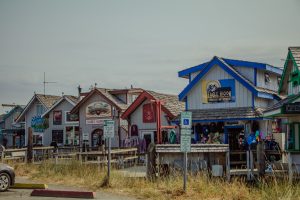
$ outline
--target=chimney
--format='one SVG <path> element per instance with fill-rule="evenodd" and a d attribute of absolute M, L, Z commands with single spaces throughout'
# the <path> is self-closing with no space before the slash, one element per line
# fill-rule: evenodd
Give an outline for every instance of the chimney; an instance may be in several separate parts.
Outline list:
<path fill-rule="evenodd" d="M 82 90 L 82 89 L 79 84 L 78 89 L 78 97 L 80 98 Z"/>

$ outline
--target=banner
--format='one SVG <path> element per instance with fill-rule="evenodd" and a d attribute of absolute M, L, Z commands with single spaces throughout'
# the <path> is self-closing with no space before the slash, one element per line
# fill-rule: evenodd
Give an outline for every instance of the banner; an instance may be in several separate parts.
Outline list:
<path fill-rule="evenodd" d="M 235 80 L 233 79 L 223 79 L 221 80 L 203 80 L 201 81 L 202 87 L 202 102 L 205 103 L 210 103 L 231 102 L 235 102 Z"/>
<path fill-rule="evenodd" d="M 143 123 L 151 123 L 156 122 L 156 113 L 155 104 L 148 103 L 150 104 L 144 104 L 143 107 Z"/>
<path fill-rule="evenodd" d="M 112 115 L 111 109 L 112 111 L 111 105 L 108 104 L 108 103 L 101 101 L 97 101 L 99 102 L 94 102 L 90 104 L 86 107 L 86 118 L 96 118 L 111 117 Z"/>

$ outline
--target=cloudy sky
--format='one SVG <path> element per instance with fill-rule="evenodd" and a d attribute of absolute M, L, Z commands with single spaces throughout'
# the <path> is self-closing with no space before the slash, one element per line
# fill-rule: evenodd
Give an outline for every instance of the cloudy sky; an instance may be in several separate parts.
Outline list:
<path fill-rule="evenodd" d="M 77 86 L 81 85 L 85 91 L 93 84 L 97 83 L 99 87 L 116 88 L 123 88 L 132 86 L 168 93 L 178 94 L 186 84 L 186 80 L 177 77 L 177 72 L 182 69 L 196 65 L 209 60 L 214 55 L 237 59 L 264 62 L 277 66 L 282 66 L 287 53 L 288 46 L 300 46 L 300 0 L 254 0 L 250 1 L 236 0 L 209 0 L 205 1 L 197 0 L 100 0 L 96 1 L 62 0 L 35 1 L 29 0 L 0 0 L 0 103 L 8 103 L 27 104 L 34 92 L 43 93 L 43 75 L 45 71 L 47 80 L 58 82 L 46 86 L 46 93 L 59 95 L 63 92 L 67 94 L 77 94 Z M 6 109 L 0 107 L 0 113 Z"/>

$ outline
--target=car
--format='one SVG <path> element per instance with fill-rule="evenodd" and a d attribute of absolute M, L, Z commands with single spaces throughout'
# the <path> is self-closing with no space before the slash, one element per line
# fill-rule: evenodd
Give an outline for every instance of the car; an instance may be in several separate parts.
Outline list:
<path fill-rule="evenodd" d="M 3 192 L 7 190 L 12 186 L 14 185 L 15 179 L 15 174 L 14 169 L 10 166 L 6 164 L 0 163 L 0 192 Z"/>

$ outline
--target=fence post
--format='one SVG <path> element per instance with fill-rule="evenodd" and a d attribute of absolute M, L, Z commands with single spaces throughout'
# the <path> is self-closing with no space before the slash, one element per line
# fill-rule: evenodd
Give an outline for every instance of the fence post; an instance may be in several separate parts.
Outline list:
<path fill-rule="evenodd" d="M 28 137 L 27 152 L 27 161 L 28 163 L 32 163 L 33 159 L 33 140 L 32 129 L 30 126 L 28 129 Z"/>
<path fill-rule="evenodd" d="M 151 180 L 155 177 L 156 173 L 155 166 L 156 168 L 155 157 L 155 144 L 151 143 L 150 143 L 148 148 L 147 151 L 147 165 L 146 163 L 147 169 L 147 178 Z"/>
<path fill-rule="evenodd" d="M 264 176 L 265 172 L 265 158 L 264 154 L 265 156 L 264 149 L 264 144 L 261 140 L 259 143 L 258 141 L 257 148 L 257 161 L 258 165 L 257 165 L 259 176 Z"/>
<path fill-rule="evenodd" d="M 288 167 L 289 179 L 289 183 L 292 184 L 293 180 L 293 174 L 292 159 L 291 152 L 288 152 Z"/>
<path fill-rule="evenodd" d="M 229 182 L 231 177 L 230 174 L 230 154 L 229 149 L 226 153 L 226 171 L 227 181 Z"/>

